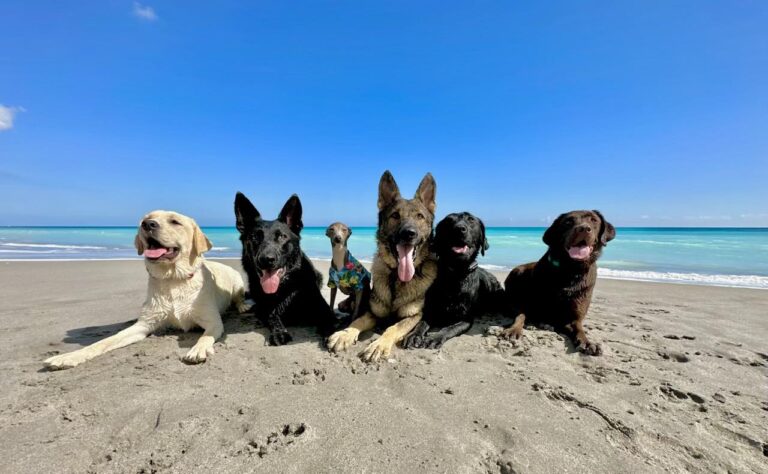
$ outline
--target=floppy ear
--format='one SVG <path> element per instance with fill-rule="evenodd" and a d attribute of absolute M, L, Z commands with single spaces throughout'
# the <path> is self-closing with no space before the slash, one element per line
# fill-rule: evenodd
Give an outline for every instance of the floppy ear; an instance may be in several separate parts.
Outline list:
<path fill-rule="evenodd" d="M 601 244 L 606 245 L 610 241 L 614 239 L 616 235 L 616 231 L 614 226 L 606 220 L 600 212 L 596 210 L 592 210 L 601 220 L 601 227 L 599 237 Z"/>
<path fill-rule="evenodd" d="M 479 239 L 480 241 L 478 246 L 479 246 L 481 254 L 484 256 L 486 251 L 489 249 L 489 245 L 488 241 L 486 237 L 486 231 L 485 226 L 482 220 L 478 219 L 478 221 L 480 228 L 481 234 Z"/>
<path fill-rule="evenodd" d="M 134 244 L 137 250 L 138 254 L 138 255 L 142 256 L 145 250 L 144 244 L 138 233 L 137 234 L 134 240 Z"/>
<path fill-rule="evenodd" d="M 420 183 L 415 195 L 415 198 L 420 199 L 430 212 L 434 215 L 436 208 L 436 183 L 431 173 L 427 173 Z"/>
<path fill-rule="evenodd" d="M 444 237 L 442 237 L 445 233 L 444 229 L 448 224 L 448 216 L 444 217 L 436 226 L 430 237 L 430 250 L 435 253 L 441 245 Z"/>
<path fill-rule="evenodd" d="M 298 196 L 294 193 L 286 202 L 278 217 L 278 220 L 288 225 L 291 229 L 291 231 L 298 235 L 301 231 L 303 227 L 302 216 L 302 206 Z"/>
<path fill-rule="evenodd" d="M 198 225 L 192 220 L 193 227 L 192 248 L 190 254 L 190 262 L 192 263 L 197 257 L 203 253 L 208 251 L 212 248 L 212 244 L 202 231 Z"/>
<path fill-rule="evenodd" d="M 399 189 L 392 174 L 387 169 L 381 177 L 379 185 L 378 208 L 381 211 L 398 198 L 400 197 Z"/>
<path fill-rule="evenodd" d="M 235 200 L 234 207 L 236 218 L 236 226 L 241 235 L 245 230 L 245 229 L 257 221 L 261 219 L 260 213 L 253 205 L 247 197 L 243 193 L 237 192 Z"/>
<path fill-rule="evenodd" d="M 562 218 L 563 218 L 564 214 L 560 214 L 545 232 L 543 236 L 543 241 L 546 245 L 550 247 L 554 246 L 557 242 L 557 236 Z"/>

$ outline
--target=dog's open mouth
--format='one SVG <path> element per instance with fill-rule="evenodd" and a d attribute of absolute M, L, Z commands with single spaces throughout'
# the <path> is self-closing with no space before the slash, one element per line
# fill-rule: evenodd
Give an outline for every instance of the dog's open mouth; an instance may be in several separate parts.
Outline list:
<path fill-rule="evenodd" d="M 455 254 L 462 255 L 466 254 L 469 252 L 470 248 L 467 244 L 463 244 L 459 246 L 454 246 L 453 245 L 452 250 Z"/>
<path fill-rule="evenodd" d="M 164 260 L 170 260 L 174 258 L 178 255 L 179 249 L 178 247 L 167 247 L 163 245 L 155 239 L 151 237 L 147 239 L 147 248 L 144 250 L 143 255 L 146 259 L 153 261 Z"/>
<path fill-rule="evenodd" d="M 273 294 L 277 292 L 281 279 L 284 274 L 284 268 L 277 268 L 279 269 L 266 270 L 262 269 L 260 276 L 260 283 L 264 292 L 267 294 Z"/>
<path fill-rule="evenodd" d="M 592 246 L 589 246 L 586 241 L 581 241 L 574 245 L 570 246 L 567 250 L 569 255 L 571 259 L 579 261 L 583 261 L 589 259 L 593 250 Z"/>
<path fill-rule="evenodd" d="M 402 282 L 408 282 L 412 280 L 415 274 L 414 258 L 416 247 L 415 245 L 405 244 L 396 244 L 397 256 L 397 261 L 398 279 Z"/>

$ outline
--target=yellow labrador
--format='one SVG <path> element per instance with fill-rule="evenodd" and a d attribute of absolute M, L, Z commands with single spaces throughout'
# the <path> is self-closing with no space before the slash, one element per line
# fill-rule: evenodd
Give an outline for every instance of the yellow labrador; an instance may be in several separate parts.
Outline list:
<path fill-rule="evenodd" d="M 203 328 L 204 333 L 184 357 L 184 361 L 191 363 L 201 362 L 214 353 L 213 344 L 224 333 L 220 313 L 234 303 L 239 313 L 248 309 L 244 301 L 244 283 L 240 273 L 228 266 L 215 262 L 206 261 L 201 255 L 213 246 L 193 219 L 175 212 L 157 210 L 149 213 L 141 220 L 135 242 L 138 254 L 145 256 L 145 265 L 149 275 L 148 294 L 137 323 L 112 336 L 76 351 L 52 357 L 43 362 L 51 369 L 64 369 L 73 367 L 109 351 L 140 341 L 156 330 L 169 326 L 186 331 L 196 326 Z"/>

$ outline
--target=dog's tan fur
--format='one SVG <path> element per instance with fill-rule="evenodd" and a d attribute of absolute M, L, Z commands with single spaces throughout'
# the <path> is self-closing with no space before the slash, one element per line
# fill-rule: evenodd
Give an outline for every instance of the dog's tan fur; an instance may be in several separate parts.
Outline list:
<path fill-rule="evenodd" d="M 76 351 L 52 357 L 43 362 L 50 369 L 64 369 L 71 368 L 109 351 L 140 341 L 156 330 L 169 326 L 186 331 L 196 326 L 203 327 L 204 333 L 184 357 L 184 361 L 192 363 L 202 362 L 213 353 L 213 344 L 224 333 L 220 313 L 234 303 L 240 313 L 248 309 L 244 301 L 244 282 L 239 272 L 223 264 L 207 261 L 201 256 L 212 246 L 194 220 L 178 213 L 165 211 L 154 211 L 144 216 L 141 222 L 151 220 L 158 225 L 150 230 L 140 224 L 134 243 L 140 256 L 149 247 L 148 239 L 152 238 L 164 246 L 177 248 L 179 252 L 172 258 L 157 260 L 144 259 L 149 276 L 147 298 L 136 323 L 112 336 Z"/>
<path fill-rule="evenodd" d="M 373 361 L 389 357 L 393 346 L 402 340 L 421 319 L 426 291 L 437 276 L 437 264 L 429 249 L 434 217 L 436 185 L 431 175 L 427 174 L 421 182 L 414 198 L 410 200 L 403 199 L 393 178 L 389 172 L 384 172 L 379 187 L 379 226 L 377 232 L 377 250 L 372 266 L 373 289 L 370 300 L 370 311 L 352 322 L 349 327 L 330 336 L 328 342 L 329 350 L 336 352 L 345 350 L 356 342 L 361 332 L 373 329 L 378 319 L 394 316 L 401 320 L 386 329 L 380 338 L 368 345 L 361 355 L 364 360 Z M 388 239 L 402 222 L 407 220 L 414 224 L 423 240 L 414 256 L 415 276 L 408 283 L 397 280 L 397 260 L 393 254 Z"/>

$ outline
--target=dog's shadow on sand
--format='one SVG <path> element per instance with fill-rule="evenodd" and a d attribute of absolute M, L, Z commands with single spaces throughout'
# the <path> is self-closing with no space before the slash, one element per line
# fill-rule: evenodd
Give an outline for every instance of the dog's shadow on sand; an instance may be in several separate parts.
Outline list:
<path fill-rule="evenodd" d="M 222 314 L 222 319 L 224 326 L 224 335 L 216 342 L 225 342 L 228 335 L 237 334 L 257 333 L 262 335 L 264 339 L 264 345 L 268 345 L 270 330 L 250 311 L 241 314 L 231 309 Z M 61 342 L 72 344 L 77 344 L 84 347 L 114 335 L 136 323 L 137 319 L 99 326 L 91 326 L 69 329 Z M 316 342 L 320 348 L 325 348 L 325 337 L 321 336 L 315 326 L 309 325 L 291 325 L 286 327 L 293 338 L 289 344 L 295 344 L 307 342 Z M 187 332 L 179 329 L 168 327 L 156 331 L 150 336 L 163 336 L 167 335 L 176 336 L 179 348 L 189 349 L 196 343 L 203 331 L 201 327 L 196 327 Z M 336 313 L 339 320 L 339 325 L 336 330 L 346 328 L 350 320 L 349 316 L 337 311 Z"/>
<path fill-rule="evenodd" d="M 113 335 L 124 329 L 125 329 L 136 323 L 137 319 L 100 326 L 90 326 L 71 329 L 67 330 L 66 336 L 61 341 L 65 343 L 78 344 L 82 346 L 86 346 Z"/>
<path fill-rule="evenodd" d="M 477 318 L 471 328 L 467 331 L 466 335 L 478 335 L 488 337 L 499 337 L 488 333 L 491 327 L 505 327 L 511 324 L 511 319 L 500 313 L 499 314 L 489 313 Z M 547 332 L 561 337 L 566 354 L 578 353 L 581 352 L 574 344 L 569 336 L 565 332 L 558 331 L 551 327 L 534 325 L 526 325 L 524 329 L 527 331 L 533 330 L 538 331 Z"/>

